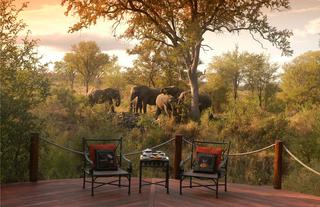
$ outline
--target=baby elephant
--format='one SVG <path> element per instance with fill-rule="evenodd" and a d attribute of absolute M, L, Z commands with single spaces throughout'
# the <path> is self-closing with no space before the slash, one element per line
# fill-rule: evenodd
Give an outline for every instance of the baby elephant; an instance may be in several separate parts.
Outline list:
<path fill-rule="evenodd" d="M 157 109 L 156 111 L 155 118 L 157 119 L 159 115 L 163 112 L 171 118 L 171 117 L 175 117 L 177 113 L 176 112 L 176 108 L 175 106 L 177 102 L 177 100 L 172 96 L 171 95 L 159 94 L 156 99 L 156 105 Z"/>

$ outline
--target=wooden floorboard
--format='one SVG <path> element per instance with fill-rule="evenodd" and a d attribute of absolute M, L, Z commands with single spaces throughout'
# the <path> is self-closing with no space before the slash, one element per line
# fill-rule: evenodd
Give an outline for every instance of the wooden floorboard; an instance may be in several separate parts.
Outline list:
<path fill-rule="evenodd" d="M 127 195 L 127 188 L 124 187 L 120 188 L 116 186 L 106 186 L 96 189 L 94 198 L 91 196 L 90 191 L 89 182 L 86 189 L 82 190 L 82 179 L 76 179 L 40 181 L 36 183 L 21 183 L 1 185 L 1 206 L 12 207 L 20 206 L 24 207 L 77 206 L 85 207 L 100 206 L 147 207 L 190 207 L 195 206 L 199 207 L 204 206 L 228 206 L 232 207 L 237 206 L 243 207 L 256 206 L 295 207 L 320 207 L 320 197 L 281 190 L 275 190 L 269 186 L 255 186 L 239 184 L 230 184 L 228 187 L 228 192 L 224 192 L 221 186 L 218 199 L 215 198 L 215 192 L 209 190 L 204 188 L 187 188 L 183 189 L 183 196 L 179 195 L 179 182 L 176 180 L 170 180 L 170 194 L 167 194 L 165 188 L 160 186 L 143 186 L 141 195 L 138 192 L 138 179 L 133 178 L 131 195 Z M 152 179 L 153 182 L 159 179 Z"/>

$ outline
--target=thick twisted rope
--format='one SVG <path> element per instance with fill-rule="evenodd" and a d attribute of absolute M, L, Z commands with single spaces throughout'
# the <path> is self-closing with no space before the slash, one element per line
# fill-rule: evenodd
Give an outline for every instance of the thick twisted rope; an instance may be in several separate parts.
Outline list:
<path fill-rule="evenodd" d="M 248 155 L 261 152 L 262 151 L 266 150 L 274 146 L 276 144 L 272 144 L 263 148 L 252 151 L 241 153 L 232 153 L 228 155 L 230 156 L 241 156 Z M 183 141 L 187 143 L 192 145 L 192 142 L 188 140 L 183 138 Z"/>
<path fill-rule="evenodd" d="M 183 141 L 187 143 L 187 144 L 191 144 L 192 146 L 192 142 L 184 138 L 183 137 Z"/>
<path fill-rule="evenodd" d="M 272 144 L 263 148 L 252 151 L 240 153 L 232 153 L 228 155 L 230 156 L 241 156 L 248 155 L 261 152 L 262 151 L 266 150 L 274 146 L 276 144 Z"/>
<path fill-rule="evenodd" d="M 77 154 L 83 155 L 83 152 L 79 151 L 66 147 L 60 145 L 55 143 L 55 142 L 52 141 L 48 139 L 40 137 L 40 139 L 41 139 L 47 142 L 48 143 L 49 143 L 57 147 L 70 152 Z"/>
<path fill-rule="evenodd" d="M 284 145 L 284 148 L 287 153 L 296 161 L 304 167 L 310 171 L 320 176 L 320 172 L 317 171 L 313 169 L 305 164 L 300 160 L 292 153 L 290 152 L 288 148 Z"/>
<path fill-rule="evenodd" d="M 51 144 L 59 148 L 76 154 L 83 155 L 83 152 L 72 149 L 58 144 L 53 141 L 49 140 L 50 139 L 42 138 L 43 137 L 39 138 L 45 141 L 50 144 Z M 166 141 L 155 146 L 149 148 L 151 149 L 155 149 L 167 144 L 173 141 L 175 139 L 173 138 L 171 139 Z M 125 156 L 129 155 L 133 155 L 142 153 L 142 150 L 138 151 L 137 151 L 129 153 L 124 154 Z"/>
<path fill-rule="evenodd" d="M 175 138 L 173 138 L 171 139 L 166 141 L 155 146 L 149 148 L 151 149 L 155 149 L 167 144 L 173 141 Z M 142 152 L 142 150 L 138 151 L 137 151 L 124 154 L 126 156 L 130 155 L 141 154 Z"/>

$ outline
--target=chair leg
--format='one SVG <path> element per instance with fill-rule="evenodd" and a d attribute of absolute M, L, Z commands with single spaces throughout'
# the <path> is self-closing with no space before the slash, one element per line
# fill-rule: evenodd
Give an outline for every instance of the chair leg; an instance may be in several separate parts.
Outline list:
<path fill-rule="evenodd" d="M 85 181 L 86 177 L 86 174 L 84 170 L 83 173 L 83 189 L 85 189 L 85 183 L 86 179 Z"/>
<path fill-rule="evenodd" d="M 192 188 L 192 177 L 190 177 L 190 188 Z"/>
<path fill-rule="evenodd" d="M 219 183 L 219 179 L 217 179 L 216 182 L 216 198 L 218 198 L 218 193 Z"/>
<path fill-rule="evenodd" d="M 121 185 L 121 175 L 119 175 L 118 187 L 122 186 Z"/>
<path fill-rule="evenodd" d="M 181 175 L 180 180 L 180 195 L 182 195 L 182 182 L 183 180 Z"/>
<path fill-rule="evenodd" d="M 91 187 L 91 196 L 94 196 L 94 178 L 92 174 Z"/>
<path fill-rule="evenodd" d="M 225 176 L 225 192 L 227 192 L 227 173 Z"/>
<path fill-rule="evenodd" d="M 128 188 L 128 195 L 130 195 L 131 191 L 131 175 L 128 175 L 128 183 L 129 181 Z"/>

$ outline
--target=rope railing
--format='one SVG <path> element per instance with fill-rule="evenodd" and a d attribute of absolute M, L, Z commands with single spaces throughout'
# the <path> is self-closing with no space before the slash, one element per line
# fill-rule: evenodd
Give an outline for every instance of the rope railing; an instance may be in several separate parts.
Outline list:
<path fill-rule="evenodd" d="M 240 153 L 230 153 L 229 156 L 239 156 L 248 155 L 261 152 L 262 151 L 263 151 L 275 146 L 275 144 L 272 144 L 263 148 L 252 151 Z M 183 137 L 183 141 L 187 143 L 187 144 L 191 144 L 192 146 L 192 142 L 184 138 Z"/>
<path fill-rule="evenodd" d="M 152 147 L 149 148 L 151 149 L 155 149 L 167 144 L 173 141 L 175 138 L 171 138 L 171 139 L 157 145 Z M 137 151 L 124 154 L 126 156 L 138 154 L 142 153 L 142 150 L 138 151 Z"/>
<path fill-rule="evenodd" d="M 305 164 L 300 160 L 291 152 L 290 152 L 288 148 L 284 145 L 284 148 L 287 153 L 296 161 L 304 167 L 310 171 L 320 176 L 320 172 L 317 171 L 313 169 Z"/>
<path fill-rule="evenodd" d="M 192 142 L 184 138 L 182 140 L 188 144 L 191 144 L 192 146 Z"/>
<path fill-rule="evenodd" d="M 268 149 L 275 146 L 275 144 L 272 144 L 263 148 L 252 151 L 240 153 L 230 153 L 229 156 L 239 156 L 250 155 L 255 153 L 259 153 L 260 152 Z"/>
<path fill-rule="evenodd" d="M 76 154 L 83 155 L 83 152 L 66 147 L 58 144 L 51 140 L 41 137 L 40 138 L 40 139 L 59 148 Z M 167 144 L 173 141 L 175 139 L 173 138 L 171 139 L 166 141 L 155 146 L 149 148 L 151 149 L 155 149 Z M 138 154 L 142 153 L 142 150 L 138 151 L 137 151 L 124 154 L 126 156 Z"/>
<path fill-rule="evenodd" d="M 40 138 L 40 139 L 46 141 L 46 142 L 51 144 L 57 147 L 70 152 L 77 154 L 83 155 L 83 152 L 72 149 L 58 144 L 48 139 L 41 137 Z"/>
<path fill-rule="evenodd" d="M 296 161 L 301 165 L 311 172 L 315 174 L 320 176 L 320 172 L 308 166 L 295 156 L 280 140 L 276 140 L 274 144 L 258 149 L 252 151 L 235 153 L 230 153 L 229 156 L 241 156 L 250 155 L 264 151 L 274 147 L 274 185 L 273 183 L 275 189 L 281 189 L 282 165 L 282 153 L 283 149 Z M 34 163 L 34 165 L 30 165 L 30 180 L 37 180 L 37 164 L 39 143 L 39 139 L 40 139 L 54 146 L 66 151 L 74 153 L 79 155 L 83 155 L 83 152 L 58 144 L 54 141 L 51 140 L 46 137 L 39 137 L 39 133 L 38 135 L 33 137 L 30 149 L 30 153 L 35 155 L 30 157 L 30 163 Z M 174 154 L 174 177 L 179 178 L 179 165 L 181 160 L 182 150 L 182 143 L 184 142 L 188 144 L 192 145 L 193 143 L 181 135 L 176 134 L 175 137 L 168 140 L 157 145 L 148 148 L 152 149 L 156 149 L 168 144 L 174 141 L 174 147 L 175 145 Z M 128 156 L 139 154 L 142 153 L 142 150 L 137 150 L 139 151 L 128 152 L 123 155 Z"/>

